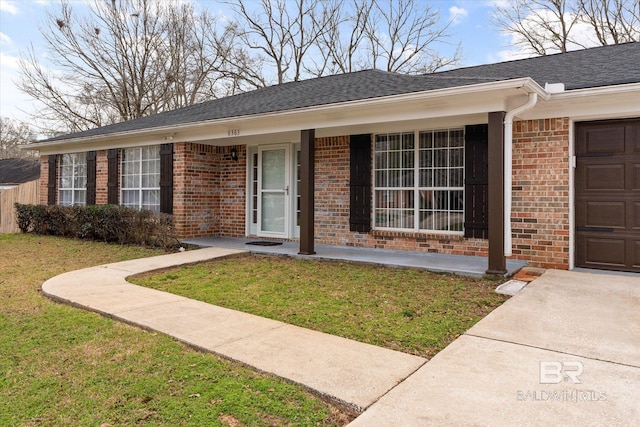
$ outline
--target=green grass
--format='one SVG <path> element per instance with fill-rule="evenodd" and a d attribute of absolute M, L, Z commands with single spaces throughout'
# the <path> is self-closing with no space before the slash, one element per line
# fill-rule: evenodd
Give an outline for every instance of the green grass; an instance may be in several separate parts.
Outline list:
<path fill-rule="evenodd" d="M 56 303 L 42 296 L 40 286 L 47 279 L 63 272 L 95 265 L 160 254 L 148 249 L 110 245 L 57 238 L 15 234 L 0 236 L 0 426 L 99 426 L 104 423 L 116 426 L 135 426 L 318 425 L 344 425 L 350 417 L 294 385 L 217 357 L 195 351 L 161 334 L 151 333 L 108 319 L 87 311 Z"/>
<path fill-rule="evenodd" d="M 453 275 L 435 274 L 424 271 L 322 261 L 312 262 L 280 257 L 247 256 L 219 260 L 175 269 L 158 274 L 149 273 L 130 279 L 133 283 L 162 290 L 225 307 L 356 340 L 430 358 L 483 317 L 507 299 L 493 291 L 499 282 L 488 279 L 477 280 Z"/>

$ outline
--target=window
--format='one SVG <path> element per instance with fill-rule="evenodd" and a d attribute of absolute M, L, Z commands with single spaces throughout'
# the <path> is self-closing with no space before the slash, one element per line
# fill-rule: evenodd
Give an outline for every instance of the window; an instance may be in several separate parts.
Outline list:
<path fill-rule="evenodd" d="M 59 204 L 68 206 L 75 205 L 85 205 L 86 201 L 87 168 L 86 159 L 86 153 L 73 153 L 71 154 L 65 154 L 61 156 L 60 171 L 59 200 Z"/>
<path fill-rule="evenodd" d="M 121 204 L 127 207 L 156 211 L 160 210 L 160 146 L 150 146 L 144 147 L 122 149 L 122 156 L 121 179 Z"/>
<path fill-rule="evenodd" d="M 385 229 L 397 229 L 417 231 L 462 232 L 464 221 L 464 131 L 460 129 L 411 132 L 376 135 L 375 148 L 375 208 L 375 227 Z"/>

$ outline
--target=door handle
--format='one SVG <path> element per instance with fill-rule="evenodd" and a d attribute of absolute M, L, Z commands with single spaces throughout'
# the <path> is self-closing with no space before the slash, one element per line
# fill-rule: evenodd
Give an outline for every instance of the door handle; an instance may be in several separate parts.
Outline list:
<path fill-rule="evenodd" d="M 289 186 L 286 186 L 284 190 L 286 195 L 288 196 L 289 194 Z"/>

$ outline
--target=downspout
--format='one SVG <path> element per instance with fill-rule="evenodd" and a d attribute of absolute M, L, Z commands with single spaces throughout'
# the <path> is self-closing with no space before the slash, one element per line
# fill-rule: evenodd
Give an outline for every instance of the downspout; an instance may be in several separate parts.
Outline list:
<path fill-rule="evenodd" d="M 518 114 L 533 108 L 536 104 L 539 96 L 534 92 L 530 92 L 528 101 L 524 104 L 506 113 L 504 121 L 504 178 L 504 256 L 512 256 L 512 234 L 511 221 L 512 199 L 512 162 L 513 118 Z"/>

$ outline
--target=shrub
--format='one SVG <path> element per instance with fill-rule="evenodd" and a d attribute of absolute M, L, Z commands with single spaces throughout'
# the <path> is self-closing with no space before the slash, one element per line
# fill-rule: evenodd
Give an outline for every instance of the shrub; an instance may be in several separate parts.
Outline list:
<path fill-rule="evenodd" d="M 16 203 L 15 207 L 18 226 L 23 233 L 33 232 L 37 234 L 61 236 L 123 244 L 132 244 L 152 246 L 158 246 L 169 249 L 180 244 L 175 234 L 171 215 L 142 210 L 141 211 L 116 205 L 67 206 L 51 205 L 27 205 Z"/>

